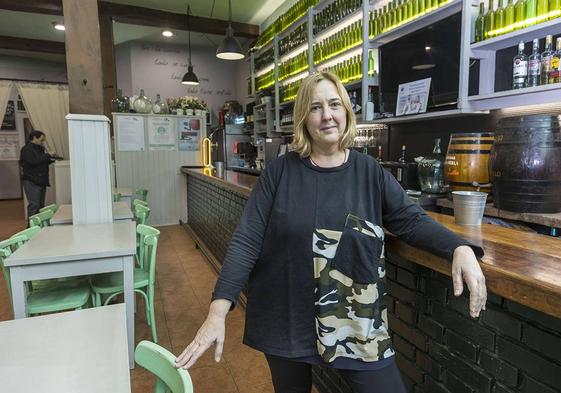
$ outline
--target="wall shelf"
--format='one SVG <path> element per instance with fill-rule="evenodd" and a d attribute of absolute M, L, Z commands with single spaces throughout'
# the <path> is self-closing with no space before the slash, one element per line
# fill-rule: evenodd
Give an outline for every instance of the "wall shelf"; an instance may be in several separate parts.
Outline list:
<path fill-rule="evenodd" d="M 358 43 L 352 47 L 348 48 L 347 49 L 328 58 L 316 63 L 315 64 L 316 67 L 324 65 L 324 64 L 333 62 L 335 64 L 337 59 L 347 56 L 353 52 L 361 51 L 362 42 Z"/>
<path fill-rule="evenodd" d="M 451 109 L 453 110 L 448 110 L 432 112 L 428 112 L 419 114 L 386 118 L 379 119 L 372 121 L 367 121 L 359 123 L 361 124 L 394 124 L 415 122 L 439 119 L 450 117 L 467 116 L 484 115 L 490 113 L 487 111 L 479 111 L 475 112 L 469 111 L 465 111 L 458 109 Z"/>
<path fill-rule="evenodd" d="M 469 96 L 468 99 L 473 109 L 478 110 L 500 109 L 500 108 L 520 106 L 531 104 L 542 104 L 546 103 L 559 102 L 561 98 L 561 83 L 552 84 L 498 92 L 473 96 Z"/>
<path fill-rule="evenodd" d="M 420 17 L 414 19 L 398 27 L 377 36 L 370 40 L 370 48 L 378 48 L 383 45 L 393 41 L 411 33 L 433 24 L 456 13 L 461 12 L 463 3 L 463 0 L 453 0 L 448 3 Z"/>

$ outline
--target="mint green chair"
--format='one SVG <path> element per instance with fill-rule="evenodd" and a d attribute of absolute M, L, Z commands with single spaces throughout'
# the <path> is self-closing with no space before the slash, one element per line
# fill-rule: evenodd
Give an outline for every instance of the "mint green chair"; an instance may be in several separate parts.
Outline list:
<path fill-rule="evenodd" d="M 90 297 L 90 291 L 88 286 L 84 285 L 80 286 L 60 285 L 56 287 L 41 289 L 34 289 L 27 294 L 27 303 L 26 316 L 75 309 L 81 309 L 86 306 Z M 25 240 L 25 236 L 17 236 L 0 242 L 0 263 L 9 294 L 10 302 L 12 301 L 11 294 L 11 288 L 10 273 L 9 269 L 4 266 L 4 260 L 12 254 Z"/>
<path fill-rule="evenodd" d="M 137 233 L 140 237 L 140 248 L 139 257 L 140 267 L 134 269 L 134 291 L 142 295 L 145 301 L 146 317 L 148 324 L 151 327 L 153 340 L 157 344 L 157 335 L 155 321 L 154 299 L 155 291 L 154 292 L 155 279 L 156 257 L 157 247 L 160 231 L 152 227 L 141 224 L 137 226 Z M 101 295 L 108 296 L 102 304 L 106 305 L 116 296 L 124 292 L 123 287 L 123 276 L 122 272 L 116 272 L 114 273 L 102 274 L 94 276 L 90 280 L 91 287 L 93 294 L 94 306 L 102 306 Z"/>
<path fill-rule="evenodd" d="M 120 193 L 117 193 L 113 194 L 113 202 L 117 202 L 121 201 L 122 197 L 122 194 Z"/>
<path fill-rule="evenodd" d="M 137 199 L 141 200 L 145 202 L 147 201 L 147 197 L 148 191 L 147 189 L 140 188 L 135 191 L 136 200 Z"/>
<path fill-rule="evenodd" d="M 137 204 L 134 208 L 134 217 L 137 224 L 141 224 L 145 225 L 150 213 L 150 209 L 148 207 L 141 204 Z"/>
<path fill-rule="evenodd" d="M 138 199 L 134 199 L 132 203 L 133 207 L 134 208 L 139 205 L 143 206 L 148 207 L 148 203 L 145 201 Z"/>
<path fill-rule="evenodd" d="M 193 384 L 189 372 L 184 369 L 175 367 L 175 356 L 170 352 L 164 348 L 154 343 L 144 340 L 139 343 L 135 350 L 135 362 L 152 373 L 157 377 L 155 389 L 155 393 L 164 393 L 168 392 L 175 393 L 193 393 Z"/>
<path fill-rule="evenodd" d="M 33 226 L 31 227 L 26 229 L 19 232 L 18 232 L 10 237 L 11 238 L 20 238 L 20 242 L 17 245 L 15 249 L 19 248 L 22 245 L 34 236 L 41 230 L 41 226 Z"/>
<path fill-rule="evenodd" d="M 54 213 L 56 213 L 59 207 L 57 204 L 51 204 L 49 205 L 44 207 L 40 209 L 39 208 L 39 212 L 44 212 L 42 211 L 50 210 Z"/>
<path fill-rule="evenodd" d="M 29 217 L 29 226 L 31 227 L 36 226 L 43 227 L 50 226 L 50 219 L 53 217 L 54 213 L 52 210 L 46 210 L 38 213 Z"/>

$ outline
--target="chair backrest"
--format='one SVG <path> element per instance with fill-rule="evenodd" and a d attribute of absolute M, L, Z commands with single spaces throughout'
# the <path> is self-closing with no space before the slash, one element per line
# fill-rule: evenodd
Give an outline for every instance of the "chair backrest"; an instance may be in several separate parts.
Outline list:
<path fill-rule="evenodd" d="M 147 202 L 147 198 L 148 190 L 146 189 L 140 188 L 135 191 L 135 195 L 137 199 Z"/>
<path fill-rule="evenodd" d="M 114 193 L 113 196 L 113 202 L 117 202 L 121 201 L 122 198 L 122 194 L 120 193 Z"/>
<path fill-rule="evenodd" d="M 29 217 L 29 219 L 30 227 L 37 226 L 43 227 L 50 226 L 50 219 L 53 217 L 54 213 L 52 210 L 45 210 Z"/>
<path fill-rule="evenodd" d="M 51 204 L 40 209 L 39 208 L 39 212 L 44 212 L 42 211 L 50 210 L 54 213 L 56 213 L 59 207 L 56 203 L 55 204 Z"/>
<path fill-rule="evenodd" d="M 11 287 L 10 274 L 9 269 L 4 266 L 4 260 L 8 257 L 22 244 L 26 241 L 25 236 L 12 236 L 11 238 L 0 242 L 0 263 L 5 282 L 9 293 L 10 300 L 11 302 Z"/>
<path fill-rule="evenodd" d="M 148 225 L 139 224 L 137 227 L 137 233 L 139 236 L 139 266 L 149 273 L 149 281 L 152 286 L 155 282 L 155 275 L 156 257 L 157 247 L 160 231 Z"/>
<path fill-rule="evenodd" d="M 18 245 L 18 248 L 22 244 L 30 239 L 34 236 L 41 230 L 41 226 L 33 226 L 31 227 L 26 229 L 16 233 L 16 234 L 12 235 L 11 238 L 20 237 L 24 239 L 22 243 Z"/>
<path fill-rule="evenodd" d="M 148 203 L 147 202 L 140 199 L 134 199 L 132 203 L 133 207 L 140 205 L 147 207 L 148 207 Z"/>
<path fill-rule="evenodd" d="M 135 360 L 137 364 L 146 369 L 158 377 L 155 390 L 156 393 L 163 393 L 169 390 L 173 393 L 193 393 L 193 388 L 192 381 L 188 371 L 183 369 L 177 369 L 175 366 L 175 356 L 164 348 L 152 342 L 144 340 L 137 345 L 135 352 Z"/>
<path fill-rule="evenodd" d="M 137 224 L 146 224 L 146 222 L 150 213 L 150 209 L 144 205 L 138 204 L 134 207 L 134 214 L 135 220 Z"/>

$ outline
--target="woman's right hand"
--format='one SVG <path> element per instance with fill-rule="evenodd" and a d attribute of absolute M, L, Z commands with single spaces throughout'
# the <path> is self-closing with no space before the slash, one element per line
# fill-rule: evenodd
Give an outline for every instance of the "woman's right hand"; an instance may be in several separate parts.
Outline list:
<path fill-rule="evenodd" d="M 215 361 L 219 362 L 222 356 L 225 333 L 225 318 L 227 313 L 230 308 L 231 302 L 224 299 L 216 299 L 211 305 L 209 313 L 203 324 L 199 329 L 194 339 L 176 359 L 176 367 L 182 367 L 188 369 L 195 364 L 195 363 L 213 343 L 216 343 L 215 356 Z"/>

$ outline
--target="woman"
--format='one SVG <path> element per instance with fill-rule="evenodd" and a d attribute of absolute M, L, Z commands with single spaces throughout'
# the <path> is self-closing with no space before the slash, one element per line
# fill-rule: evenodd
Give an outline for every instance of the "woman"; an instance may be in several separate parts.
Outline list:
<path fill-rule="evenodd" d="M 269 164 L 254 188 L 232 240 L 214 291 L 208 316 L 194 339 L 176 360 L 177 367 L 190 368 L 211 344 L 216 343 L 215 360 L 220 361 L 224 341 L 226 313 L 233 307 L 244 284 L 249 280 L 244 343 L 264 353 L 270 366 L 275 393 L 311 392 L 311 364 L 321 364 L 337 368 L 355 392 L 405 392 L 394 358 L 394 353 L 387 329 L 387 313 L 383 300 L 385 275 L 382 225 L 407 242 L 451 260 L 455 295 L 462 293 L 462 276 L 470 290 L 470 313 L 475 317 L 485 305 L 486 293 L 484 278 L 471 246 L 482 256 L 482 249 L 471 245 L 435 222 L 417 205 L 412 203 L 395 179 L 372 158 L 350 150 L 356 130 L 348 94 L 337 77 L 329 72 L 314 73 L 302 82 L 295 104 L 295 130 L 292 151 Z"/>

